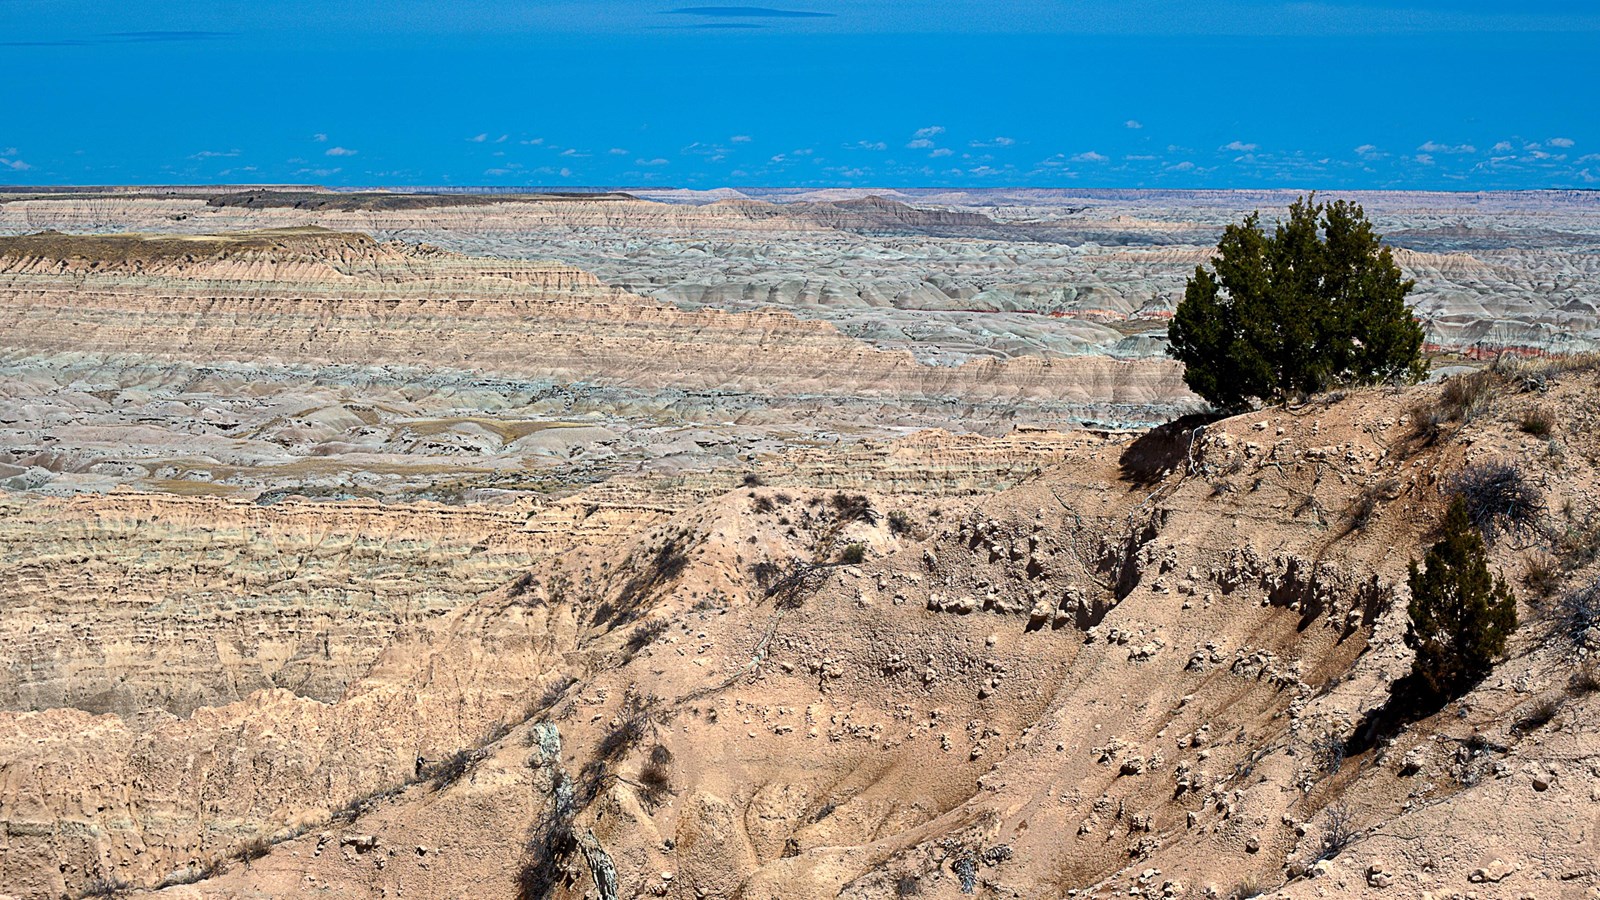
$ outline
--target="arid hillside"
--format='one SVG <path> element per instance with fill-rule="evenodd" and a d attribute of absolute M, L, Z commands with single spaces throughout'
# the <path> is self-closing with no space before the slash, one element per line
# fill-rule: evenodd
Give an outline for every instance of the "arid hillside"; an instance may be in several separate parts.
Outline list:
<path fill-rule="evenodd" d="M 1066 233 L 1141 197 L 1094 198 L 1081 210 L 1052 197 L 831 197 L 514 197 L 490 201 L 309 191 L 198 196 L 66 195 L 0 203 L 0 221 L 75 227 L 0 238 L 0 898 L 155 895 L 186 900 L 277 897 L 552 898 L 1076 897 L 1592 897 L 1600 888 L 1600 740 L 1593 734 L 1600 665 L 1600 365 L 1578 355 L 1441 356 L 1431 383 L 1355 391 L 1220 420 L 1203 415 L 1173 362 L 1141 353 L 971 352 L 971 338 L 1014 321 L 1084 323 L 1087 313 L 968 312 L 959 320 L 889 303 L 859 308 L 906 341 L 849 328 L 826 302 L 699 303 L 640 293 L 562 261 L 515 258 L 528 248 L 583 246 L 592 259 L 645 232 L 715 269 L 758 281 L 769 268 L 729 266 L 754 238 L 795 256 L 892 252 L 894 278 L 939 254 L 996 253 L 990 267 L 1026 268 L 1022 244 L 1185 267 L 1204 257 L 1186 242 L 1239 197 L 1115 224 L 1124 233 L 1191 235 L 1159 246 L 1070 241 Z M 1401 709 L 1390 689 L 1410 672 L 1407 566 L 1435 540 L 1446 503 L 1463 491 L 1475 497 L 1495 567 L 1517 592 L 1522 626 L 1493 674 L 1442 710 Z M 1471 281 L 1483 272 L 1441 243 L 1399 254 L 1405 265 Z M 1158 345 L 1159 313 L 1128 308 L 1095 326 Z M 1586 286 L 1514 275 L 1580 322 Z M 1486 213 L 1526 237 L 1548 198 L 1510 199 Z M 462 253 L 495 227 L 521 250 L 494 257 Z M 462 246 L 419 243 L 393 217 L 411 217 Z M 1550 311 L 1527 297 L 1494 301 L 1531 321 Z M 1461 322 L 1504 318 L 1485 302 Z M 947 299 L 980 297 L 946 278 Z"/>
<path fill-rule="evenodd" d="M 575 495 L 546 512 L 484 514 L 447 525 L 443 509 L 322 502 L 256 512 L 233 501 L 172 501 L 121 493 L 48 511 L 25 499 L 3 519 L 11 590 L 3 648 L 9 663 L 0 757 L 6 835 L 0 880 L 18 898 L 157 887 L 168 897 L 1064 897 L 1588 897 L 1595 888 L 1597 753 L 1594 594 L 1600 515 L 1597 369 L 1570 362 L 1512 366 L 1407 390 L 1372 389 L 1204 424 L 1192 420 L 1139 438 L 1081 436 L 1001 489 L 903 489 L 894 472 L 971 461 L 982 440 L 928 436 L 861 466 L 859 487 L 822 487 L 802 468 L 775 465 L 715 489 L 669 495 L 642 481 L 631 507 Z M 1405 568 L 1431 540 L 1447 495 L 1487 464 L 1504 464 L 1538 495 L 1492 543 L 1493 564 L 1516 588 L 1523 625 L 1495 674 L 1445 710 L 1365 743 L 1351 740 L 1407 669 Z M 72 693 L 73 672 L 110 681 Z M 440 597 L 429 580 L 476 586 Z"/>

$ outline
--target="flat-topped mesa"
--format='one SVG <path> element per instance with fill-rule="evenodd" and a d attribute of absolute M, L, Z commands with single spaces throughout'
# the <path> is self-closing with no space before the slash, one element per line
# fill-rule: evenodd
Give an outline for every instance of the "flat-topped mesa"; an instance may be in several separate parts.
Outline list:
<path fill-rule="evenodd" d="M 624 192 L 560 192 L 489 194 L 397 193 L 386 191 L 358 192 L 260 189 L 237 191 L 209 196 L 205 205 L 215 208 L 238 207 L 254 209 L 277 208 L 291 208 L 299 210 L 332 211 L 423 209 L 482 205 L 486 203 L 569 202 L 605 202 L 637 199 Z"/>
<path fill-rule="evenodd" d="M 430 245 L 377 240 L 366 234 L 335 231 L 316 226 L 297 226 L 190 235 L 138 233 L 93 235 L 65 234 L 53 231 L 0 238 L 0 290 L 40 287 L 30 276 L 100 277 L 125 288 L 146 288 L 158 284 L 165 290 L 181 292 L 202 285 L 258 283 L 280 291 L 323 293 L 329 288 L 427 293 L 473 292 L 496 294 L 516 286 L 599 295 L 621 295 L 584 271 L 558 263 L 465 257 Z M 78 289 L 89 287 L 89 282 L 62 282 Z"/>

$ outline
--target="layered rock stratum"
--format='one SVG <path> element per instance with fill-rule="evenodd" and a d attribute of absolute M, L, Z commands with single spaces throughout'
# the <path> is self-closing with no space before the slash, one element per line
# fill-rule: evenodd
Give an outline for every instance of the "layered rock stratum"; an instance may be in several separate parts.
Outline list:
<path fill-rule="evenodd" d="M 907 350 L 923 360 L 950 365 L 973 358 L 1096 355 L 1141 359 L 1161 355 L 1165 323 L 1195 265 L 1207 261 L 1223 226 L 1254 210 L 1282 211 L 1297 195 L 1282 191 L 865 190 L 662 192 L 589 196 L 423 195 L 220 189 L 212 191 L 0 195 L 0 234 L 43 230 L 205 232 L 310 225 L 433 244 L 460 252 L 567 262 L 631 292 L 688 308 L 783 311 L 828 322 L 877 347 Z M 1363 203 L 1418 286 L 1414 299 L 1431 343 L 1441 348 L 1492 353 L 1509 346 L 1562 352 L 1592 348 L 1597 340 L 1596 248 L 1600 246 L 1599 203 L 1593 192 L 1547 191 L 1511 193 L 1357 192 L 1339 195 Z"/>
<path fill-rule="evenodd" d="M 12 897 L 740 897 L 1589 897 L 1600 888 L 1595 827 L 1600 548 L 1600 368 L 1581 356 L 1501 363 L 1442 384 L 1364 389 L 1226 419 L 1190 417 L 1147 433 L 1136 427 L 1195 411 L 1173 366 L 1147 354 L 1062 356 L 1039 343 L 1012 353 L 971 341 L 996 317 L 898 344 L 841 328 L 830 304 L 669 302 L 558 261 L 512 258 L 607 233 L 687 246 L 722 221 L 713 269 L 767 230 L 785 253 L 865 258 L 891 247 L 1062 246 L 1083 266 L 1108 246 L 1040 236 L 1128 206 L 1151 212 L 1134 230 L 1201 233 L 1243 200 L 1229 193 L 1159 213 L 1160 197 L 1005 195 L 716 197 L 399 197 L 311 191 L 39 196 L 0 204 L 0 217 L 35 233 L 0 239 L 0 893 Z M 1461 474 L 1480 464 L 1512 465 L 1539 494 L 1527 521 L 1491 544 L 1491 565 L 1517 589 L 1522 626 L 1493 675 L 1436 714 L 1373 730 L 1393 684 L 1408 672 L 1406 566 L 1424 552 Z M 1578 240 L 1567 197 L 1462 199 L 1503 240 L 1544 230 L 1515 276 L 1581 321 L 1585 283 L 1529 276 Z M 433 244 L 351 230 L 399 216 L 432 223 Z M 522 250 L 497 258 L 464 252 L 497 222 Z M 1192 265 L 1195 251 L 1141 248 L 1163 266 Z M 1438 198 L 1378 197 L 1392 216 Z M 1531 302 L 1502 300 L 1512 318 L 1547 316 Z"/>

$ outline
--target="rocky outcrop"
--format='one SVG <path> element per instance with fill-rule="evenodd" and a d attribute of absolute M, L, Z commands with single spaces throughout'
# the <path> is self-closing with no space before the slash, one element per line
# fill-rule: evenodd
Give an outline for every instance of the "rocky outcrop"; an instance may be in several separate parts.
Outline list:
<path fill-rule="evenodd" d="M 1156 482 L 1123 482 L 1119 442 L 1081 443 L 1037 476 L 1001 492 L 960 497 L 752 483 L 594 538 L 536 528 L 553 549 L 507 586 L 390 633 L 381 654 L 328 703 L 271 689 L 179 718 L 155 710 L 97 717 L 73 708 L 11 714 L 4 759 L 8 886 L 40 897 L 104 873 L 141 883 L 207 877 L 168 890 L 181 898 L 405 886 L 406 893 L 513 895 L 519 883 L 573 897 L 592 891 L 669 896 L 953 895 L 994 884 L 1024 893 L 1227 895 L 1246 883 L 1306 896 L 1512 884 L 1533 895 L 1584 879 L 1580 805 L 1587 802 L 1588 693 L 1564 694 L 1553 731 L 1519 711 L 1566 684 L 1573 646 L 1552 640 L 1532 606 L 1509 661 L 1456 708 L 1407 728 L 1376 749 L 1345 750 L 1344 740 L 1406 670 L 1404 568 L 1426 540 L 1449 472 L 1479 455 L 1516 458 L 1581 520 L 1593 497 L 1583 399 L 1596 388 L 1593 371 L 1559 374 L 1536 402 L 1571 414 L 1561 457 L 1517 431 L 1515 380 L 1457 438 L 1419 443 L 1407 416 L 1438 389 L 1364 391 L 1333 403 L 1259 413 L 1206 425 L 1188 463 Z M 1525 549 L 1497 544 L 1495 565 L 1516 572 Z M 245 865 L 254 833 L 277 842 Z M 82 787 L 90 776 L 122 787 L 115 795 Z M 304 519 L 334 504 L 284 510 Z M 1348 848 L 1327 859 L 1329 834 Z"/>

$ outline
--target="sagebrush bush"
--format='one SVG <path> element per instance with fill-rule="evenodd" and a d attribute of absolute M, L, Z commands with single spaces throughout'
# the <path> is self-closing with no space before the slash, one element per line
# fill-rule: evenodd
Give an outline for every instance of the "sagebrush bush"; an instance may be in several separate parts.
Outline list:
<path fill-rule="evenodd" d="M 1518 731 L 1525 733 L 1539 729 L 1554 719 L 1559 712 L 1561 703 L 1559 697 L 1547 696 L 1536 701 L 1515 721 L 1515 726 Z"/>
<path fill-rule="evenodd" d="M 1568 689 L 1572 695 L 1585 695 L 1600 692 L 1600 666 L 1591 660 L 1578 667 L 1569 678 Z"/>
<path fill-rule="evenodd" d="M 1487 369 L 1473 372 L 1457 375 L 1445 380 L 1437 398 L 1432 401 L 1418 399 L 1406 412 L 1411 421 L 1412 436 L 1427 445 L 1442 437 L 1446 424 L 1470 422 L 1487 405 L 1499 376 Z"/>
<path fill-rule="evenodd" d="M 638 779 L 638 786 L 641 799 L 650 806 L 659 806 L 673 791 L 671 776 L 672 753 L 663 745 L 657 744 L 652 749 L 646 761 L 640 768 Z"/>
<path fill-rule="evenodd" d="M 1542 438 L 1550 436 L 1554 429 L 1554 421 L 1551 414 L 1544 410 L 1535 408 L 1524 411 L 1518 419 L 1518 427 L 1520 431 L 1533 436 Z"/>
<path fill-rule="evenodd" d="M 1558 626 L 1575 643 L 1584 642 L 1586 633 L 1600 625 L 1600 581 L 1595 581 L 1573 590 L 1562 596 L 1557 609 Z"/>
<path fill-rule="evenodd" d="M 1451 491 L 1462 501 L 1469 520 L 1490 543 L 1503 531 L 1516 533 L 1533 530 L 1545 506 L 1542 493 L 1526 477 L 1520 466 L 1509 462 L 1491 462 L 1471 466 L 1451 480 Z"/>
<path fill-rule="evenodd" d="M 870 499 L 863 495 L 849 495 L 839 491 L 831 497 L 831 504 L 841 522 L 861 521 L 871 523 L 877 521 L 877 513 L 872 506 Z"/>

